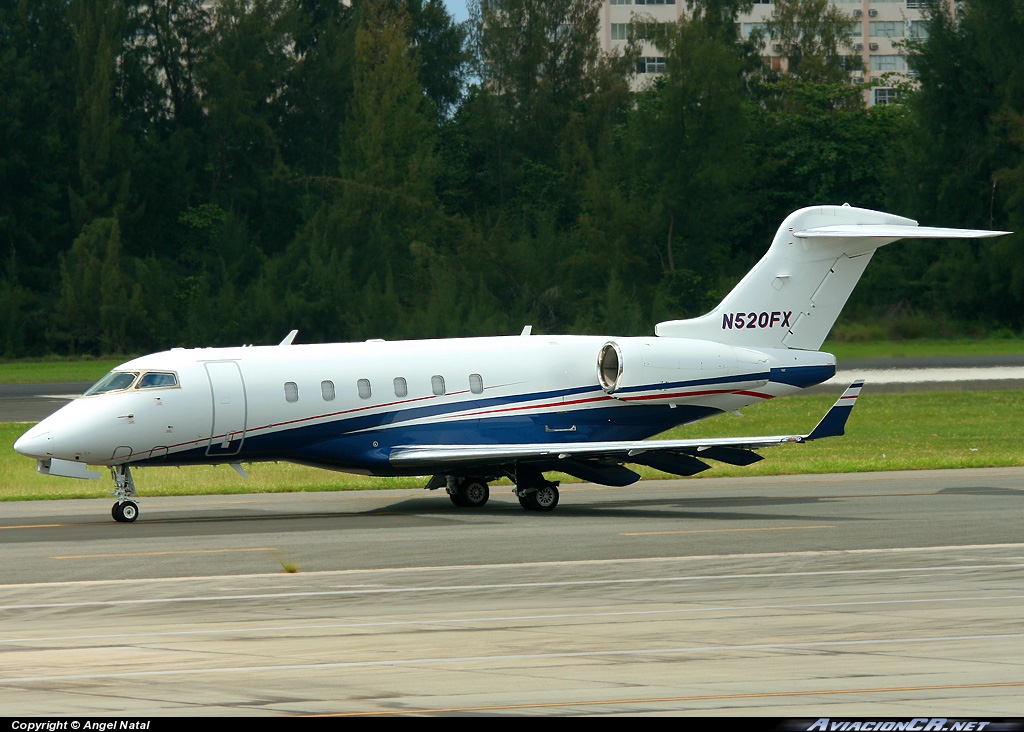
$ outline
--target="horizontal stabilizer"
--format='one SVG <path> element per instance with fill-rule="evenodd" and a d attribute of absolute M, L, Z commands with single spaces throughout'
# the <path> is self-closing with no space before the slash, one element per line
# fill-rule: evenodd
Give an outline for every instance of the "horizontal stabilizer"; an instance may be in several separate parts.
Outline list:
<path fill-rule="evenodd" d="M 895 225 L 869 225 L 841 225 L 818 227 L 795 231 L 792 235 L 797 238 L 856 238 L 879 239 L 898 239 L 909 238 L 916 239 L 939 238 L 986 238 L 1006 235 L 1012 232 L 983 230 Z"/>

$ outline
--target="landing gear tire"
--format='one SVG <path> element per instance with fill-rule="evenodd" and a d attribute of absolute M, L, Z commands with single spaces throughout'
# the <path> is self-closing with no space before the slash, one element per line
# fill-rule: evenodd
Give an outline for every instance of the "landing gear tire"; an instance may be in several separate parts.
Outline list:
<path fill-rule="evenodd" d="M 553 511 L 557 505 L 559 500 L 559 493 L 558 488 L 552 485 L 548 485 L 522 494 L 517 494 L 522 507 L 527 510 L 539 511 L 546 512 Z"/>
<path fill-rule="evenodd" d="M 486 482 L 475 479 L 469 479 L 462 483 L 458 488 L 457 492 L 461 501 L 461 506 L 471 508 L 478 508 L 484 506 L 489 499 L 489 487 Z"/>
<path fill-rule="evenodd" d="M 475 478 L 469 478 L 461 481 L 456 485 L 449 489 L 449 497 L 454 505 L 461 508 L 478 508 L 484 506 L 489 499 L 489 485 L 483 480 Z"/>
<path fill-rule="evenodd" d="M 138 517 L 139 511 L 138 506 L 139 505 L 132 501 L 125 501 L 121 506 L 120 512 L 122 517 L 122 521 L 127 522 L 134 522 Z"/>
<path fill-rule="evenodd" d="M 116 502 L 113 506 L 111 513 L 114 520 L 118 522 L 123 522 L 130 523 L 135 521 L 138 517 L 139 511 L 138 504 L 133 501 Z"/>

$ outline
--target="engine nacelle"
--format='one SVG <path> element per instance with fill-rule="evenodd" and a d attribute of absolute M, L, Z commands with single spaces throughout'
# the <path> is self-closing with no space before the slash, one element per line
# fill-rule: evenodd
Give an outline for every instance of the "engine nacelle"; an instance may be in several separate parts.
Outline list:
<path fill-rule="evenodd" d="M 622 401 L 649 404 L 681 404 L 699 401 L 713 394 L 731 393 L 764 386 L 770 378 L 769 355 L 749 349 L 724 345 L 710 341 L 655 337 L 651 338 L 625 338 L 607 342 L 598 353 L 597 372 L 600 385 L 609 395 Z"/>

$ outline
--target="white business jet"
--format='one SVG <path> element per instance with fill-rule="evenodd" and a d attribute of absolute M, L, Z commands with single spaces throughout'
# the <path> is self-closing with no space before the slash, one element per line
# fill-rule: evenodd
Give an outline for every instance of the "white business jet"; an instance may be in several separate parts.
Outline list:
<path fill-rule="evenodd" d="M 100 477 L 86 466 L 109 466 L 115 483 L 114 520 L 132 523 L 139 513 L 131 467 L 230 464 L 244 477 L 243 462 L 284 461 L 374 476 L 432 475 L 425 488 L 445 488 L 456 507 L 481 507 L 489 500 L 489 482 L 508 476 L 524 509 L 550 512 L 559 502 L 558 484 L 544 475 L 555 471 L 604 485 L 623 486 L 640 479 L 626 464 L 643 465 L 684 477 L 708 469 L 708 460 L 744 466 L 762 459 L 753 449 L 840 435 L 862 385 L 853 383 L 814 429 L 807 434 L 694 440 L 647 440 L 668 428 L 793 393 L 834 376 L 835 356 L 818 350 L 876 249 L 901 238 L 973 238 L 999 236 L 1008 232 L 919 227 L 914 220 L 846 205 L 804 208 L 788 216 L 766 254 L 714 311 L 698 318 L 658 323 L 655 337 L 537 336 L 527 326 L 519 336 L 413 341 L 296 345 L 294 331 L 277 346 L 172 350 L 141 357 L 117 367 L 83 395 L 26 432 L 13 446 L 19 453 L 37 459 L 39 473 L 78 478 Z"/>

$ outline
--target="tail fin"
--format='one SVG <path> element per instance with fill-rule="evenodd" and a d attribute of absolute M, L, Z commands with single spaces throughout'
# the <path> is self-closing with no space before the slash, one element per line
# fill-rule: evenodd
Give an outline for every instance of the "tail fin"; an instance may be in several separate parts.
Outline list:
<path fill-rule="evenodd" d="M 713 311 L 699 318 L 662 322 L 655 327 L 657 336 L 713 340 L 738 346 L 818 350 L 860 278 L 876 249 L 902 238 L 977 238 L 1003 235 L 1007 232 L 921 227 L 914 220 L 890 214 L 845 205 L 808 207 L 794 212 L 782 223 L 767 253 Z"/>

